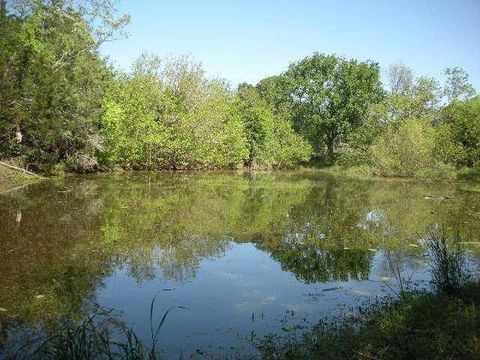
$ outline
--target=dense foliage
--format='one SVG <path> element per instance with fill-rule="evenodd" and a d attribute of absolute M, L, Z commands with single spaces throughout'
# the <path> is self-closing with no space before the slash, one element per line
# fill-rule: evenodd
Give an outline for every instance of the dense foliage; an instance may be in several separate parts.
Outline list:
<path fill-rule="evenodd" d="M 200 65 L 186 58 L 173 59 L 165 61 L 153 56 L 141 56 L 134 65 L 131 73 L 118 76 L 117 80 L 110 88 L 106 98 L 102 132 L 106 141 L 105 160 L 107 164 L 136 169 L 147 168 L 166 168 L 173 169 L 217 167 L 237 167 L 248 155 L 245 141 L 244 126 L 236 112 L 233 99 L 224 83 L 220 81 L 206 79 Z"/>
<path fill-rule="evenodd" d="M 384 176 L 430 178 L 452 178 L 456 169 L 478 167 L 480 97 L 474 97 L 474 92 L 468 81 L 468 76 L 458 68 L 446 70 L 447 79 L 443 88 L 435 79 L 426 77 L 415 78 L 411 70 L 403 65 L 395 65 L 389 68 L 389 81 L 390 87 L 384 99 L 370 108 L 368 119 L 357 129 L 351 133 L 340 154 L 337 164 L 348 171 L 357 169 L 360 173 L 373 174 Z"/>
<path fill-rule="evenodd" d="M 394 176 L 426 178 L 432 175 L 441 176 L 448 176 L 449 167 L 438 160 L 435 154 L 435 130 L 429 121 L 423 118 L 410 118 L 398 124 L 390 124 L 385 131 L 373 141 L 372 149 L 372 162 L 376 173 L 383 176 Z"/>
<path fill-rule="evenodd" d="M 378 65 L 370 62 L 360 63 L 355 60 L 347 60 L 332 55 L 328 56 L 316 54 L 291 65 L 285 75 L 289 81 L 288 93 L 294 109 L 294 117 L 300 132 L 306 136 L 317 149 L 321 150 L 323 146 L 327 146 L 329 159 L 333 160 L 335 144 L 340 140 L 344 139 L 352 130 L 360 126 L 366 117 L 370 105 L 376 103 L 381 99 L 382 93 Z"/>
<path fill-rule="evenodd" d="M 480 166 L 480 96 L 474 99 L 465 101 L 455 101 L 443 109 L 441 113 L 441 124 L 438 128 L 438 151 L 443 161 L 456 166 L 475 167 Z"/>
<path fill-rule="evenodd" d="M 457 67 L 446 69 L 444 86 L 428 76 L 415 77 L 411 69 L 401 64 L 390 66 L 385 87 L 380 80 L 380 69 L 378 63 L 316 53 L 290 65 L 285 72 L 262 80 L 256 85 L 243 84 L 233 91 L 225 80 L 208 78 L 200 64 L 187 57 L 161 59 L 154 55 L 141 55 L 128 72 L 116 71 L 99 53 L 102 42 L 121 37 L 129 16 L 117 16 L 112 0 L 2 0 L 0 15 L 0 80 L 0 157 L 37 171 L 48 173 L 66 171 L 85 172 L 114 169 L 210 169 L 247 167 L 252 169 L 291 167 L 304 163 L 336 164 L 337 168 L 384 176 L 415 177 L 452 177 L 456 170 L 480 166 L 480 103 L 465 71 Z"/>
<path fill-rule="evenodd" d="M 108 33 L 101 39 L 96 37 L 95 29 L 92 24 L 102 22 L 100 16 L 109 16 L 107 9 L 101 14 L 100 8 L 90 9 L 96 13 L 87 12 L 87 8 L 80 6 L 75 7 L 69 1 L 11 1 L 3 4 L 0 24 L 2 36 L 0 68 L 1 85 L 0 90 L 1 113 L 0 117 L 1 151 L 7 156 L 23 156 L 24 162 L 32 167 L 42 170 L 44 166 L 64 162 L 82 162 L 86 168 L 92 169 L 96 166 L 95 153 L 101 149 L 101 140 L 98 135 L 98 126 L 101 120 L 102 110 L 101 102 L 105 92 L 105 85 L 111 77 L 108 68 L 97 52 L 102 41 L 108 38 Z M 110 27 L 104 22 L 102 29 L 106 32 Z M 90 22 L 86 19 L 89 13 Z"/>
<path fill-rule="evenodd" d="M 237 94 L 237 111 L 244 125 L 249 156 L 247 160 L 247 165 L 254 168 L 258 166 L 262 167 L 269 166 L 292 166 L 301 161 L 308 161 L 310 155 L 312 150 L 310 145 L 301 135 L 296 133 L 289 119 L 281 114 L 276 114 L 274 109 L 259 93 L 255 87 L 248 85 L 241 85 Z"/>

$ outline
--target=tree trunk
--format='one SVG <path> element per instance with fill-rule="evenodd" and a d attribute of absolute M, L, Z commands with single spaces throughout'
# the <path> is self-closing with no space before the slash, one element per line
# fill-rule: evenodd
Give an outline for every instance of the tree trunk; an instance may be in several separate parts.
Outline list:
<path fill-rule="evenodd" d="M 16 124 L 16 129 L 15 136 L 17 144 L 22 142 L 23 135 L 22 135 L 20 126 L 20 122 L 18 121 Z"/>
<path fill-rule="evenodd" d="M 328 158 L 331 163 L 333 163 L 334 159 L 334 140 L 332 139 L 328 139 L 327 142 L 327 146 Z"/>
<path fill-rule="evenodd" d="M 5 17 L 6 15 L 6 0 L 0 0 L 0 17 Z"/>

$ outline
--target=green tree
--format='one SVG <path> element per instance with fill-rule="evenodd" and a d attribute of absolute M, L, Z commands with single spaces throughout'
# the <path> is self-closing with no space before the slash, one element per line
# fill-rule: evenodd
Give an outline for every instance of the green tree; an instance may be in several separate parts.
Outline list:
<path fill-rule="evenodd" d="M 475 90 L 468 80 L 470 76 L 463 69 L 458 67 L 448 68 L 444 70 L 444 74 L 446 77 L 446 82 L 444 87 L 443 94 L 447 97 L 448 103 L 456 100 L 464 100 L 472 98 L 475 94 Z"/>
<path fill-rule="evenodd" d="M 106 139 L 107 151 L 105 160 L 107 164 L 136 169 L 149 168 L 167 168 L 172 169 L 237 167 L 248 155 L 245 141 L 243 124 L 236 112 L 233 97 L 223 81 L 207 79 L 200 64 L 187 57 L 168 59 L 161 59 L 155 56 L 144 55 L 136 61 L 130 74 L 121 75 L 111 89 L 105 101 L 107 111 L 103 119 L 103 133 Z"/>
<path fill-rule="evenodd" d="M 9 120 L 15 117 L 15 113 L 18 108 L 18 101 L 19 93 L 18 89 L 15 85 L 17 81 L 16 67 L 18 62 L 14 55 L 20 42 L 21 20 L 7 14 L 5 1 L 0 1 L 0 31 L 1 35 L 0 40 L 0 67 L 0 144 L 3 151 L 8 143 L 16 137 L 18 128 L 16 123 Z M 20 140 L 21 134 L 18 134 Z"/>
<path fill-rule="evenodd" d="M 290 90 L 290 80 L 285 74 L 281 74 L 262 79 L 256 86 L 256 88 L 261 97 L 275 110 L 275 112 L 287 118 L 293 119 L 293 104 L 289 96 Z"/>
<path fill-rule="evenodd" d="M 8 80 L 0 87 L 2 104 L 6 105 L 0 115 L 0 126 L 4 132 L 0 146 L 7 155 L 21 155 L 30 166 L 42 169 L 42 164 L 50 164 L 67 161 L 75 170 L 84 171 L 93 170 L 96 165 L 95 154 L 101 147 L 101 139 L 97 136 L 102 112 L 102 98 L 105 87 L 111 76 L 108 68 L 98 52 L 101 43 L 116 36 L 128 18 L 115 19 L 111 16 L 114 9 L 110 0 L 77 2 L 60 1 L 8 1 L 5 7 L 10 13 L 2 15 L 2 27 L 8 29 L 6 52 L 2 51 L 1 76 Z"/>
<path fill-rule="evenodd" d="M 414 85 L 414 78 L 413 71 L 408 67 L 403 64 L 399 63 L 390 65 L 388 69 L 388 78 L 389 92 L 392 94 L 399 94 L 403 95 L 407 94 L 411 92 Z"/>
<path fill-rule="evenodd" d="M 390 123 L 416 117 L 428 117 L 432 122 L 437 113 L 441 97 L 441 91 L 438 83 L 434 78 L 423 76 L 415 77 L 412 70 L 403 64 L 394 64 L 389 67 L 387 79 L 389 86 L 389 90 L 386 96 L 381 103 L 374 107 L 372 114 L 379 121 L 383 123 Z"/>
<path fill-rule="evenodd" d="M 465 101 L 455 101 L 443 109 L 441 113 L 441 123 L 438 128 L 437 133 L 437 153 L 442 160 L 458 167 L 465 166 L 469 167 L 480 166 L 480 97 Z"/>
<path fill-rule="evenodd" d="M 360 126 L 365 119 L 370 106 L 381 100 L 383 92 L 380 81 L 378 64 L 369 61 L 365 62 L 359 62 L 355 60 L 349 60 L 333 55 L 325 55 L 316 53 L 311 56 L 290 65 L 289 70 L 285 73 L 289 80 L 289 97 L 293 104 L 295 111 L 294 121 L 298 130 L 308 138 L 316 150 L 322 150 L 326 146 L 330 160 L 333 160 L 335 145 L 340 139 L 344 139 L 352 130 Z"/>
<path fill-rule="evenodd" d="M 370 107 L 367 119 L 361 126 L 353 131 L 348 137 L 348 151 L 343 151 L 340 161 L 346 164 L 367 165 L 376 167 L 380 166 L 371 162 L 379 159 L 372 156 L 372 146 L 380 138 L 385 138 L 391 136 L 402 128 L 402 123 L 416 119 L 421 122 L 427 119 L 431 124 L 435 123 L 438 116 L 440 97 L 439 85 L 434 78 L 424 77 L 415 77 L 412 70 L 403 64 L 394 64 L 389 67 L 387 75 L 388 90 L 382 101 Z M 421 131 L 419 135 L 425 134 Z"/>
<path fill-rule="evenodd" d="M 258 166 L 263 167 L 286 167 L 293 166 L 302 161 L 307 161 L 311 153 L 311 148 L 308 143 L 298 134 L 294 132 L 292 125 L 287 118 L 283 117 L 281 112 L 276 112 L 259 93 L 255 87 L 243 84 L 239 88 L 237 96 L 237 102 L 238 112 L 244 125 L 249 154 L 246 160 L 246 165 L 254 168 Z"/>

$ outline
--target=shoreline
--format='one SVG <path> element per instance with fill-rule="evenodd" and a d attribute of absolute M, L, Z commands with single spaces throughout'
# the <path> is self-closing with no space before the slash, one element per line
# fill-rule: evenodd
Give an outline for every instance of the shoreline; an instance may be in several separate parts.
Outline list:
<path fill-rule="evenodd" d="M 0 164 L 0 194 L 15 190 L 43 180 L 47 179 L 37 174 L 33 175 L 33 173 L 29 174 Z"/>
<path fill-rule="evenodd" d="M 428 183 L 459 184 L 468 185 L 468 190 L 475 191 L 480 191 L 480 170 L 476 169 L 463 169 L 455 172 L 455 177 L 450 179 L 434 178 L 392 177 L 355 173 L 355 167 L 345 168 L 341 168 L 333 166 L 327 167 L 310 167 L 306 166 L 295 168 L 252 169 L 247 168 L 235 169 L 199 169 L 177 170 L 162 169 L 154 170 L 131 170 L 117 169 L 109 171 L 98 171 L 87 173 L 81 173 L 69 172 L 47 176 L 44 176 L 29 172 L 22 172 L 11 167 L 0 164 L 0 194 L 15 190 L 40 181 L 78 175 L 95 175 L 97 174 L 112 175 L 142 173 L 175 173 L 182 174 L 205 173 L 222 173 L 226 172 L 241 173 L 273 173 L 290 172 L 307 173 L 339 177 L 355 180 L 370 181 L 384 181 L 405 182 Z"/>

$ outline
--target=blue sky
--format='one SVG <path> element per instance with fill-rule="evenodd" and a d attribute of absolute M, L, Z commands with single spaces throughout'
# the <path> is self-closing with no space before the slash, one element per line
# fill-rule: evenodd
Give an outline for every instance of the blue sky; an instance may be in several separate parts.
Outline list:
<path fill-rule="evenodd" d="M 166 55 L 190 54 L 203 64 L 209 75 L 223 77 L 235 84 L 243 81 L 254 83 L 263 78 L 284 71 L 290 62 L 300 59 L 314 52 L 332 53 L 361 60 L 370 59 L 379 62 L 384 70 L 391 63 L 402 62 L 412 68 L 417 75 L 431 75 L 441 79 L 442 68 L 456 66 L 463 67 L 470 75 L 470 79 L 475 88 L 480 92 L 480 0 L 354 0 L 332 1 L 298 0 L 294 1 L 278 0 L 237 1 L 201 0 L 121 0 L 119 10 L 131 13 L 132 21 L 127 30 L 130 38 L 106 44 L 102 50 L 119 66 L 127 69 L 134 58 L 145 51 Z"/>

